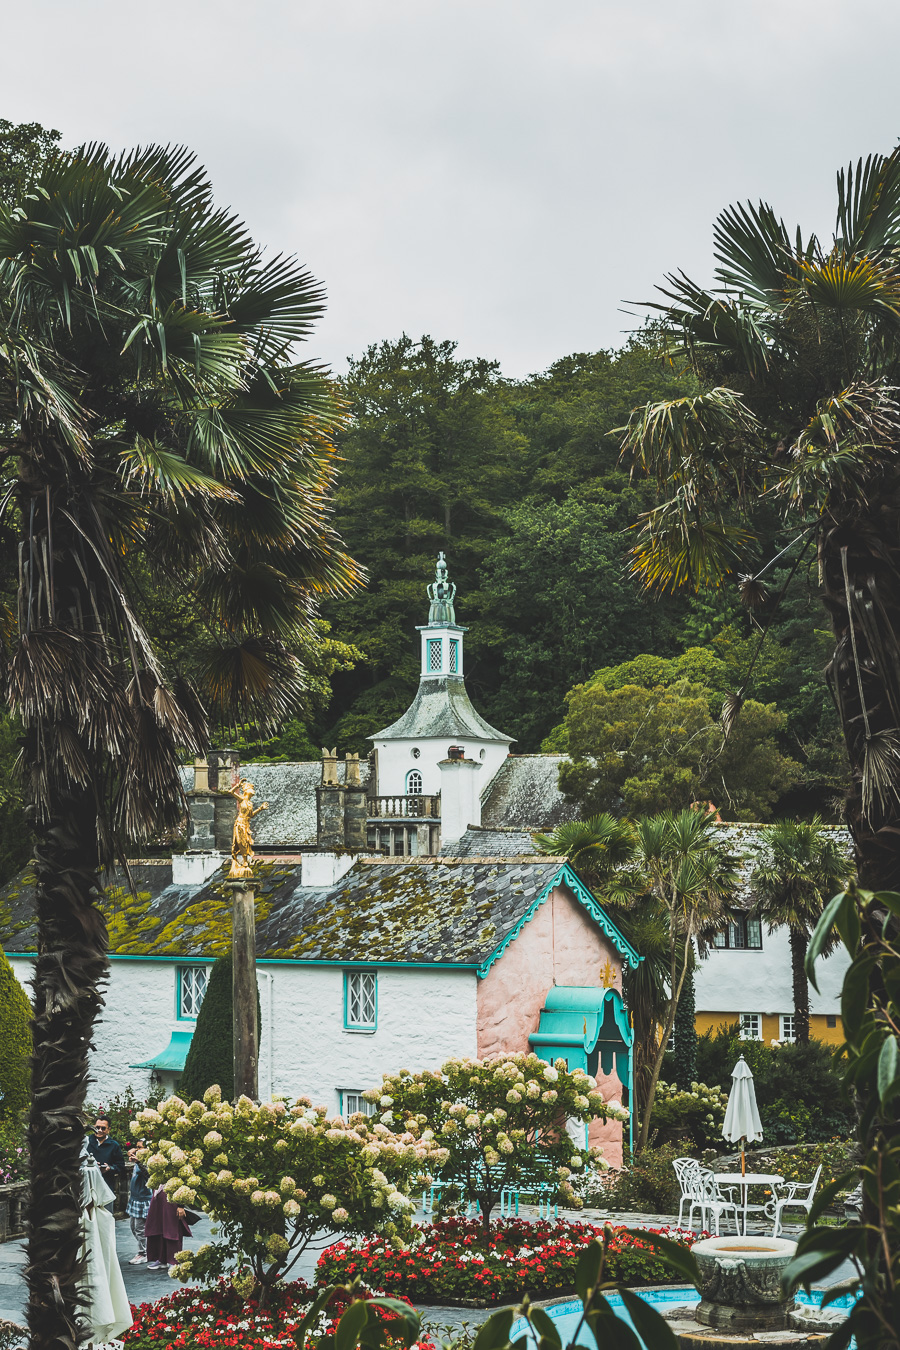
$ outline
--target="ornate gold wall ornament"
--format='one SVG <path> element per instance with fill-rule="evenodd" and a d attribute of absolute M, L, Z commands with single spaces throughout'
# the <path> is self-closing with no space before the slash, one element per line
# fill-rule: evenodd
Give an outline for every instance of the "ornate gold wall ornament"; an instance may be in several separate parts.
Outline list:
<path fill-rule="evenodd" d="M 251 803 L 256 789 L 247 779 L 241 779 L 236 788 L 232 789 L 231 793 L 238 802 L 238 811 L 233 830 L 232 851 L 232 861 L 228 876 L 235 879 L 252 878 L 254 857 L 253 848 L 254 843 L 250 823 L 255 815 L 268 808 L 267 801 L 254 809 Z"/>
<path fill-rule="evenodd" d="M 600 979 L 602 984 L 605 989 L 611 989 L 615 987 L 616 972 L 608 957 L 605 964 L 601 969 L 600 974 Z"/>

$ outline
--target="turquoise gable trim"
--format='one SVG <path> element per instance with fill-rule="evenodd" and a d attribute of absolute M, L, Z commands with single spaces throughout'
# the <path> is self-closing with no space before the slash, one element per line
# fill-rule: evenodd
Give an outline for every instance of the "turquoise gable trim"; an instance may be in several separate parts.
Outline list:
<path fill-rule="evenodd" d="M 499 959 L 521 931 L 525 924 L 531 920 L 556 886 L 565 885 L 595 921 L 621 957 L 624 966 L 636 970 L 642 959 L 616 926 L 569 864 L 565 863 L 532 904 L 517 924 L 492 953 L 484 963 L 477 967 L 478 978 L 484 978 L 494 963 Z"/>

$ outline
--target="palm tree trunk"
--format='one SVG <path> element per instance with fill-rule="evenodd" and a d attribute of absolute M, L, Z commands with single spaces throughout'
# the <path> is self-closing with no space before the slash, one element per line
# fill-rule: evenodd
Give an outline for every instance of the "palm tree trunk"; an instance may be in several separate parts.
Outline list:
<path fill-rule="evenodd" d="M 860 884 L 870 890 L 900 890 L 900 761 L 888 752 L 893 768 L 891 788 L 876 798 L 870 811 L 865 811 L 864 782 L 867 756 L 879 742 L 900 731 L 900 664 L 896 656 L 900 625 L 900 552 L 895 537 L 887 533 L 884 518 L 896 519 L 897 503 L 872 498 L 866 520 L 859 518 L 858 508 L 851 522 L 834 519 L 820 550 L 825 602 L 831 616 L 836 648 L 825 672 L 836 704 L 849 761 L 851 782 L 845 801 L 845 816 L 854 840 Z"/>
<path fill-rule="evenodd" d="M 96 864 L 96 814 L 93 802 L 86 794 L 57 794 L 51 803 L 47 822 L 38 825 L 35 859 L 38 954 L 33 985 L 35 1000 L 33 1028 L 32 1101 L 28 1130 L 31 1170 L 26 1275 L 29 1291 L 28 1319 L 31 1350 L 71 1350 L 78 1342 L 77 1281 L 82 1270 L 80 1156 L 85 1134 L 83 1115 L 88 1078 L 88 1055 L 95 1018 L 104 1001 L 99 990 L 107 970 L 107 938 L 105 920 L 96 905 L 101 890 Z"/>
<path fill-rule="evenodd" d="M 808 1044 L 810 1037 L 809 991 L 805 968 L 805 962 L 808 945 L 808 937 L 802 932 L 792 928 L 789 934 L 791 957 L 795 1028 L 795 1039 L 797 1043 Z"/>

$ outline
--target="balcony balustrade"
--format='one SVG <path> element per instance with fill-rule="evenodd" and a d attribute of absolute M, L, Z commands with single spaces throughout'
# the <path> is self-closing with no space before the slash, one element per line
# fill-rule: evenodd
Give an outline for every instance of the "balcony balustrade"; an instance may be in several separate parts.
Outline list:
<path fill-rule="evenodd" d="M 420 795 L 381 796 L 369 798 L 367 803 L 368 819 L 373 820 L 410 818 L 421 819 L 440 819 L 440 795 Z"/>

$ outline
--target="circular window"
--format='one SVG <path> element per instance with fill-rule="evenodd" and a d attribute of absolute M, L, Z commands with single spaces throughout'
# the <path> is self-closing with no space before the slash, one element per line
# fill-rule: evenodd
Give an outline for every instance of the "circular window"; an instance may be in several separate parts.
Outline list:
<path fill-rule="evenodd" d="M 417 747 L 413 747 L 411 750 L 411 755 L 414 759 L 418 759 L 420 756 L 420 749 Z"/>

